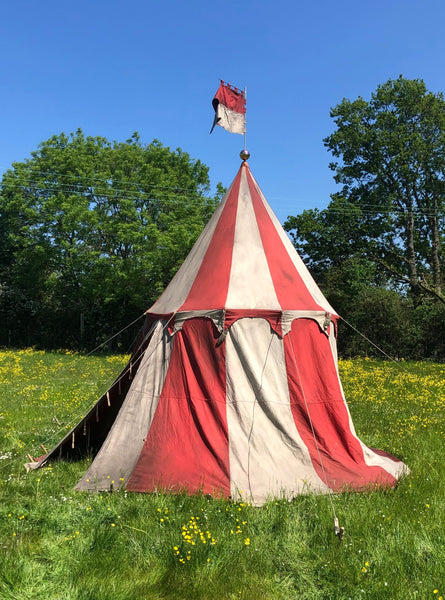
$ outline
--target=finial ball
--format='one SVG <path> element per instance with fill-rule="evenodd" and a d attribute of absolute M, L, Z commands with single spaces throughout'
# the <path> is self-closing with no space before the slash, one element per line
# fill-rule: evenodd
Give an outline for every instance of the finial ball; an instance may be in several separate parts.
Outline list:
<path fill-rule="evenodd" d="M 248 160 L 250 156 L 250 152 L 246 149 L 243 149 L 240 153 L 240 158 L 244 161 Z"/>

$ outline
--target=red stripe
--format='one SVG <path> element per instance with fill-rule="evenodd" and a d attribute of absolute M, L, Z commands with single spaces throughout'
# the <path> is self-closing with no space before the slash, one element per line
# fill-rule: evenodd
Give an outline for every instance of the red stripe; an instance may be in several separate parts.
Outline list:
<path fill-rule="evenodd" d="M 227 84 L 221 83 L 216 93 L 212 102 L 215 110 L 218 102 L 222 104 L 231 110 L 241 114 L 246 114 L 246 102 L 244 94 L 241 90 L 235 90 Z"/>
<path fill-rule="evenodd" d="M 227 329 L 236 321 L 243 318 L 262 318 L 268 321 L 272 329 L 281 337 L 283 337 L 282 328 L 282 312 L 274 310 L 252 309 L 227 309 L 224 314 L 224 329 Z"/>
<path fill-rule="evenodd" d="M 334 491 L 349 489 L 366 489 L 375 484 L 393 487 L 397 480 L 383 468 L 366 464 L 360 442 L 351 432 L 349 424 L 349 416 L 343 399 L 338 377 L 328 338 L 321 332 L 317 323 L 304 319 L 298 319 L 293 322 L 291 331 L 284 339 L 285 356 L 292 413 L 299 433 L 309 451 L 314 468 L 321 479 Z M 310 425 L 308 410 L 315 433 L 315 439 Z M 305 398 L 308 406 L 307 412 Z"/>
<path fill-rule="evenodd" d="M 234 181 L 210 243 L 189 293 L 179 311 L 212 309 L 223 308 L 226 302 L 232 262 L 232 257 L 238 201 L 241 173 L 241 168 Z"/>
<path fill-rule="evenodd" d="M 219 333 L 208 318 L 187 320 L 180 331 L 175 334 L 169 368 L 154 418 L 139 459 L 127 486 L 128 490 L 143 492 L 161 489 L 218 494 L 228 497 L 230 493 L 228 435 L 226 412 L 225 345 L 216 346 Z"/>
<path fill-rule="evenodd" d="M 282 309 L 287 310 L 295 309 L 300 310 L 324 310 L 315 301 L 312 296 L 289 255 L 271 218 L 270 217 L 248 168 L 246 173 L 252 202 L 265 254 L 278 300 Z"/>

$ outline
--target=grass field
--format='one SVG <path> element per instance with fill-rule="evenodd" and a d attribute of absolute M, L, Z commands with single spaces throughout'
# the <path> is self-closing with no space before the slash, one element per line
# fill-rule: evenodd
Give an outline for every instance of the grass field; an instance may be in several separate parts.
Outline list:
<path fill-rule="evenodd" d="M 0 600 L 112 600 L 167 599 L 219 600 L 304 599 L 316 600 L 371 599 L 445 599 L 445 401 L 444 378 L 445 366 L 431 363 L 390 363 L 367 360 L 341 361 L 341 376 L 357 433 L 367 445 L 391 452 L 409 464 L 412 473 L 394 490 L 326 496 L 302 496 L 290 501 L 273 501 L 261 508 L 204 497 L 116 493 L 88 494 L 73 491 L 73 487 L 89 462 L 54 463 L 38 471 L 25 473 L 26 454 L 43 455 L 40 444 L 50 448 L 86 411 L 119 371 L 126 357 L 84 357 L 67 353 L 24 351 L 0 351 Z M 334 536 L 332 502 L 345 534 L 341 542 Z"/>

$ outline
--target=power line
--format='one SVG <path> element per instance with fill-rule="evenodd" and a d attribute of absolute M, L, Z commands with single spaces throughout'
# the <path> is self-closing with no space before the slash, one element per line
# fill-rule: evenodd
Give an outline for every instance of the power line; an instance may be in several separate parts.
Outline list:
<path fill-rule="evenodd" d="M 85 181 L 85 177 L 81 175 L 77 175 L 73 173 L 65 173 L 62 175 L 56 172 L 46 171 L 37 171 L 33 169 L 31 173 L 34 175 L 42 175 L 45 177 L 70 178 L 76 179 L 79 181 Z M 103 183 L 109 183 L 111 179 L 114 183 L 134 184 L 130 181 L 125 181 L 122 179 L 117 179 L 113 176 L 108 177 L 101 177 L 89 176 L 87 180 L 91 182 L 97 181 Z M 10 173 L 16 176 L 17 171 L 10 170 L 4 173 L 4 177 Z M 172 186 L 162 186 L 158 184 L 146 184 L 158 187 L 165 187 L 169 188 Z M 191 188 L 174 188 L 177 189 L 184 190 L 188 190 Z M 135 181 L 134 185 L 136 185 Z"/>
<path fill-rule="evenodd" d="M 114 200 L 118 199 L 125 200 L 149 200 L 157 202 L 167 202 L 179 204 L 198 204 L 204 201 L 215 201 L 214 197 L 208 196 L 194 189 L 145 183 L 141 184 L 137 182 L 125 182 L 121 180 L 91 179 L 83 182 L 78 178 L 73 184 L 65 183 L 54 183 L 48 182 L 44 183 L 38 180 L 27 180 L 25 184 L 15 181 L 8 183 L 0 183 L 0 190 L 8 189 L 12 183 L 14 188 L 43 194 L 48 192 L 77 195 L 86 197 L 90 195 L 99 199 Z M 407 211 L 401 207 L 384 208 L 374 203 L 366 203 L 359 207 L 351 203 L 340 207 L 331 205 L 323 209 L 306 209 L 301 212 L 310 211 L 316 211 L 321 214 L 327 211 L 336 214 L 361 217 L 380 215 L 397 215 L 412 214 L 418 217 L 432 217 L 445 218 L 445 212 L 441 211 L 416 209 Z M 96 180 L 108 186 L 106 193 L 94 190 Z M 292 206 L 301 205 L 301 200 L 295 200 Z M 114 187 L 114 183 L 123 183 L 123 187 Z M 73 174 L 66 177 L 78 177 Z M 273 200 L 280 202 L 279 197 Z M 292 207 L 289 202 L 286 206 Z M 80 189 L 75 189 L 76 184 Z M 43 175 L 47 173 L 39 172 Z M 152 189 L 155 194 L 151 194 Z"/>
<path fill-rule="evenodd" d="M 198 205 L 203 202 L 214 202 L 215 198 L 194 192 L 189 194 L 180 194 L 176 193 L 176 188 L 170 188 L 173 192 L 169 194 L 165 193 L 162 197 L 162 192 L 155 195 L 139 190 L 130 196 L 131 190 L 126 190 L 111 188 L 113 194 L 109 193 L 88 194 L 87 190 L 75 190 L 71 187 L 67 185 L 65 190 L 63 185 L 40 187 L 40 183 L 34 182 L 28 182 L 28 186 L 16 183 L 14 187 L 25 192 L 30 191 L 34 193 L 46 193 L 51 192 L 55 194 L 59 193 L 66 194 L 69 192 L 73 195 L 78 195 L 83 197 L 94 196 L 98 199 L 115 200 L 149 200 L 155 202 L 161 202 L 177 204 L 194 204 Z M 10 186 L 0 183 L 0 190 L 8 188 Z"/>
<path fill-rule="evenodd" d="M 31 175 L 41 175 L 44 177 L 55 177 L 59 179 L 72 178 L 76 180 L 80 183 L 86 184 L 87 186 L 96 182 L 108 184 L 113 183 L 124 184 L 124 186 L 131 185 L 137 186 L 142 184 L 139 182 L 135 182 L 116 179 L 112 176 L 108 178 L 90 177 L 87 179 L 79 175 L 69 173 L 61 175 L 56 172 L 38 171 L 33 170 Z M 181 191 L 189 192 L 194 190 L 190 188 L 185 188 L 177 186 L 166 186 L 158 184 L 152 184 L 144 182 L 144 187 L 151 187 L 161 189 Z M 16 175 L 15 171 L 12 175 Z M 197 184 L 201 186 L 205 184 Z M 30 179 L 27 181 L 34 181 Z M 8 174 L 6 173 L 4 177 Z"/>

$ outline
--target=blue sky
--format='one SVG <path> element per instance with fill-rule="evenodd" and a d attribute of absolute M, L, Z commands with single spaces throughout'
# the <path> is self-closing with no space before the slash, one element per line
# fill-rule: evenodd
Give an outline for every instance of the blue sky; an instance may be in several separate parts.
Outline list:
<path fill-rule="evenodd" d="M 281 2 L 249 1 L 226 2 L 125 0 L 30 1 L 12 0 L 2 4 L 0 27 L 0 175 L 15 161 L 25 160 L 41 141 L 61 132 L 69 133 L 81 127 L 87 135 L 98 135 L 123 142 L 136 130 L 147 144 L 155 138 L 173 149 L 179 147 L 209 166 L 212 184 L 230 185 L 240 164 L 239 153 L 243 146 L 243 138 L 218 128 L 209 136 L 213 115 L 211 101 L 221 78 L 247 90 L 247 146 L 251 153 L 250 167 L 280 221 L 309 207 L 325 208 L 336 188 L 328 166 L 330 157 L 322 141 L 334 128 L 328 111 L 345 98 L 369 97 L 379 84 L 399 76 L 423 79 L 431 92 L 445 91 L 445 3 L 441 0 L 395 0 L 364 2 L 347 0 L 307 2 L 285 0 Z"/>

